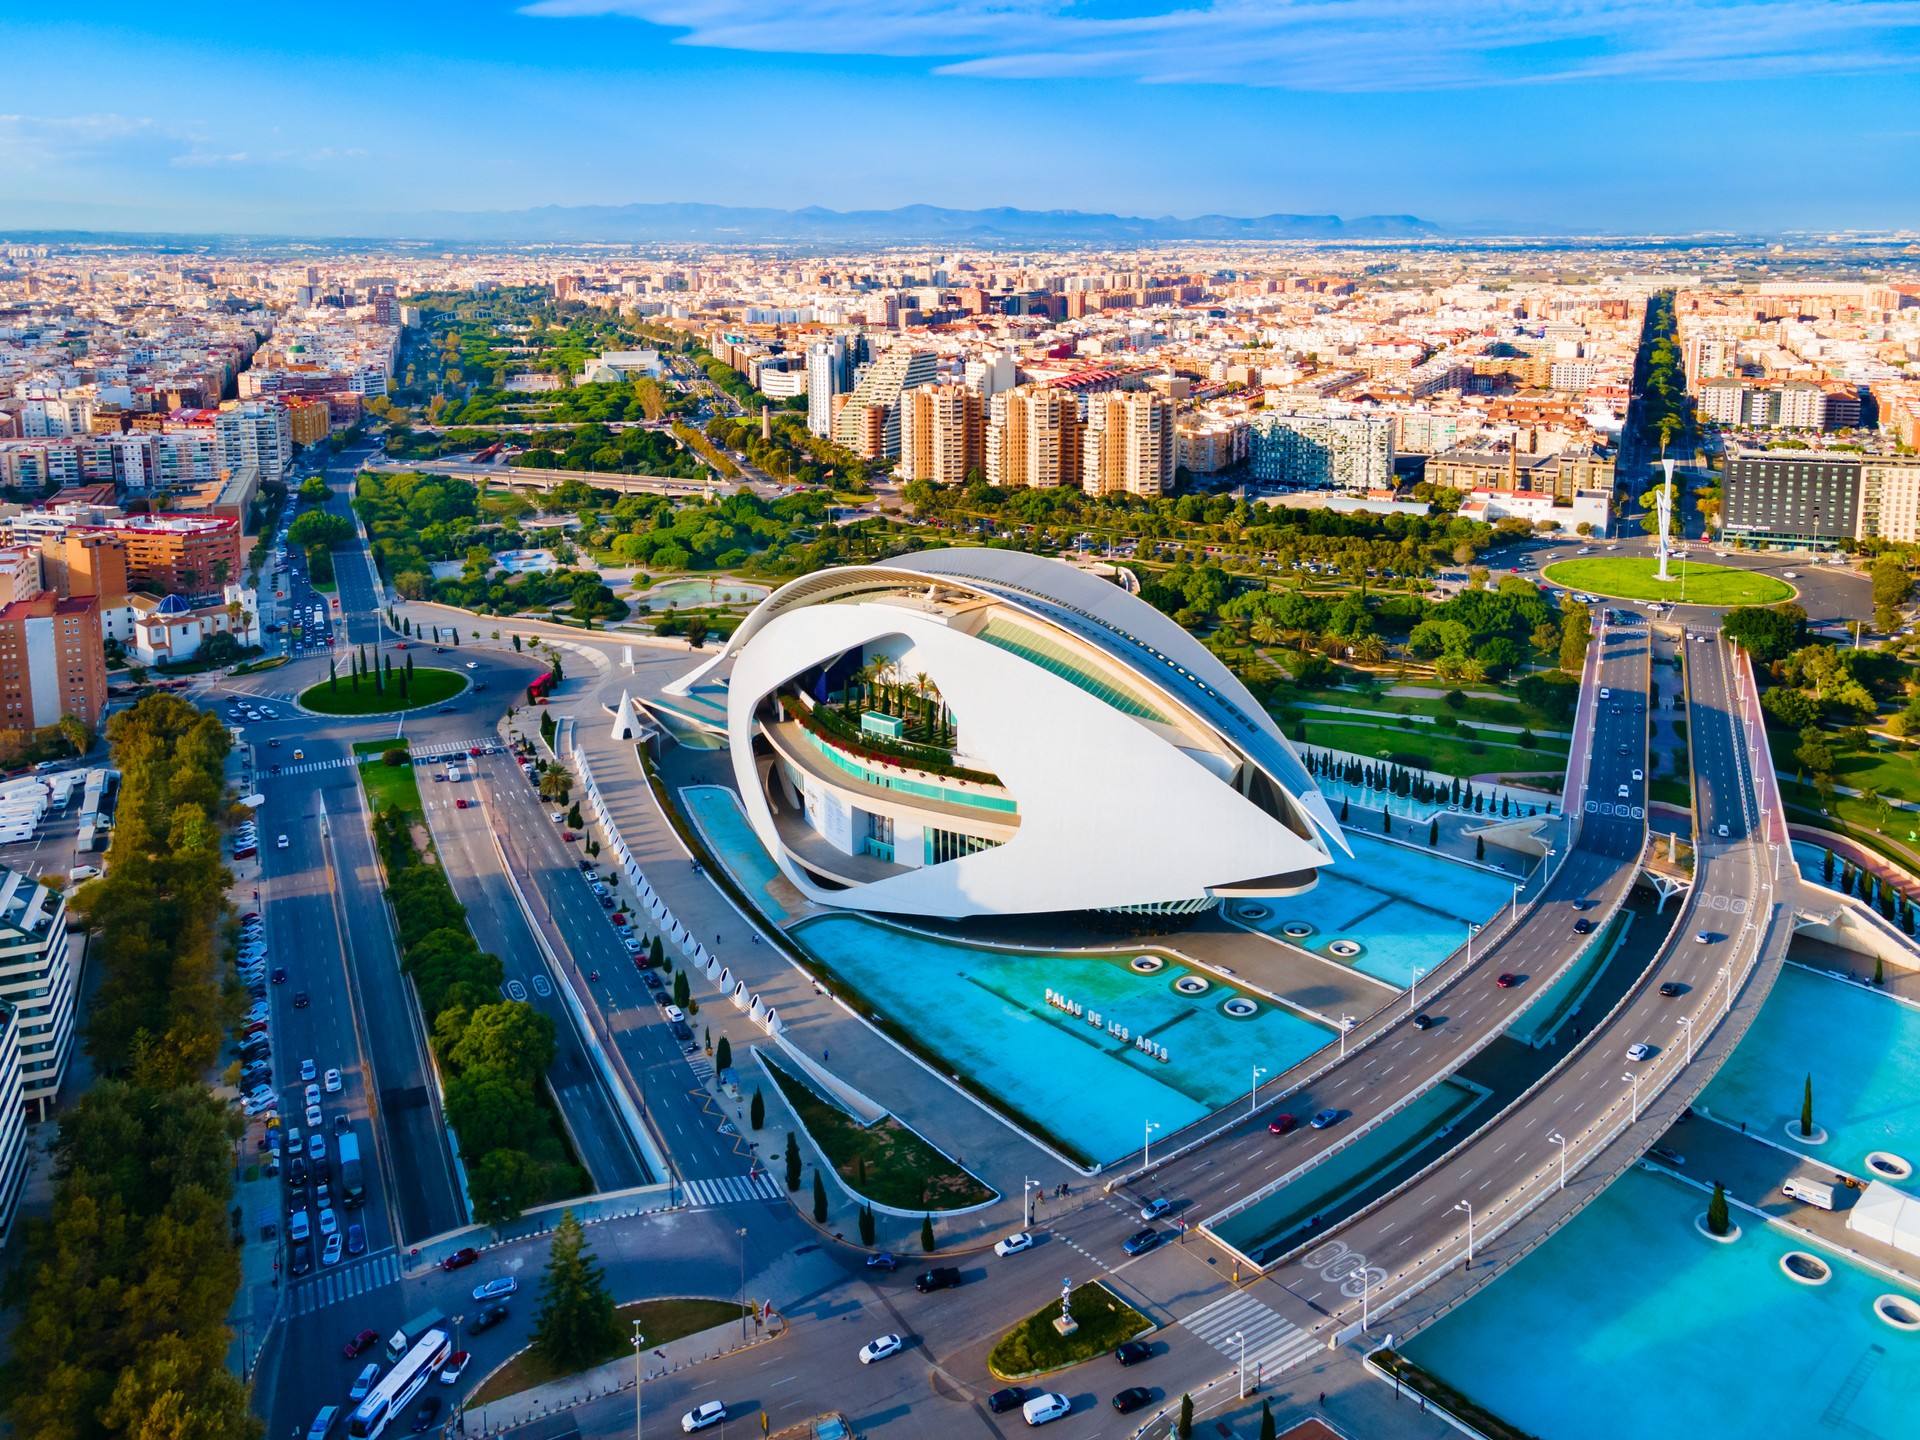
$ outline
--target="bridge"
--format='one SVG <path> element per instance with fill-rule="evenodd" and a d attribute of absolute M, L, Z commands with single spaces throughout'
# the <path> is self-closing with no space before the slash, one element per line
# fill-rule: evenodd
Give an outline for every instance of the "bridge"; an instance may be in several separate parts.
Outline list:
<path fill-rule="evenodd" d="M 548 492 L 568 482 L 579 482 L 595 489 L 623 493 L 642 493 L 706 499 L 726 497 L 741 487 L 736 483 L 713 478 L 698 480 L 676 477 L 516 467 L 510 465 L 456 460 L 382 461 L 370 461 L 361 468 L 378 473 L 424 473 L 468 480 L 487 488 Z"/>

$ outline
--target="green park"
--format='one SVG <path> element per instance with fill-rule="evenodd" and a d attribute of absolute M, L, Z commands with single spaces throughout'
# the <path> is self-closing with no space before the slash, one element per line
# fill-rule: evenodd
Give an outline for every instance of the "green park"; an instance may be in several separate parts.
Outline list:
<path fill-rule="evenodd" d="M 413 669 L 390 669 L 377 676 L 372 672 L 332 676 L 306 689 L 297 699 L 305 710 L 324 715 L 350 717 L 393 713 L 437 705 L 460 693 L 468 685 L 467 677 L 460 672 L 432 667 Z"/>
<path fill-rule="evenodd" d="M 1668 569 L 1673 578 L 1663 582 L 1656 577 L 1658 561 L 1650 557 L 1591 557 L 1564 561 L 1546 567 L 1544 577 L 1558 586 L 1617 599 L 1645 601 L 1680 602 L 1684 591 L 1684 603 L 1709 606 L 1769 605 L 1791 599 L 1796 591 L 1787 582 L 1737 568 L 1684 561 L 1671 561 Z"/>

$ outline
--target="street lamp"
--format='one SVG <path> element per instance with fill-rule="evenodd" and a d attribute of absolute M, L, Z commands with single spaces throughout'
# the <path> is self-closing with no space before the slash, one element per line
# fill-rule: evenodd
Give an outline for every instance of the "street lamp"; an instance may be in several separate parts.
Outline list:
<path fill-rule="evenodd" d="M 1548 1142 L 1557 1144 L 1559 1148 L 1560 1174 L 1559 1189 L 1563 1191 L 1566 1183 L 1566 1156 L 1567 1142 L 1564 1136 L 1557 1131 L 1546 1136 Z"/>
<path fill-rule="evenodd" d="M 1466 963 L 1470 967 L 1473 962 L 1472 942 L 1474 934 L 1482 927 L 1474 922 L 1467 922 Z"/>
<path fill-rule="evenodd" d="M 1260 1080 L 1267 1072 L 1266 1067 L 1254 1066 L 1252 1073 L 1252 1085 L 1250 1093 L 1250 1107 L 1249 1116 L 1251 1120 L 1257 1108 L 1257 1093 Z"/>
<path fill-rule="evenodd" d="M 1466 1268 L 1470 1268 L 1473 1260 L 1474 1246 L 1473 1210 L 1470 1202 L 1462 1200 L 1456 1203 L 1455 1210 L 1466 1212 L 1467 1220 L 1467 1239 Z"/>
<path fill-rule="evenodd" d="M 1231 1338 L 1240 1344 L 1240 1354 L 1238 1384 L 1238 1398 L 1244 1398 L 1246 1394 L 1246 1339 L 1243 1331 L 1236 1331 Z"/>
<path fill-rule="evenodd" d="M 1636 1123 L 1639 1117 L 1638 1080 L 1637 1072 L 1630 1072 L 1621 1078 L 1632 1086 L 1631 1120 Z"/>
<path fill-rule="evenodd" d="M 635 1391 L 636 1409 L 635 1434 L 636 1440 L 641 1440 L 643 1417 L 641 1358 L 644 1337 L 641 1330 L 641 1322 L 636 1319 L 633 1323 L 633 1339 L 635 1370 Z"/>
<path fill-rule="evenodd" d="M 1031 1228 L 1033 1221 L 1032 1198 L 1033 1191 L 1038 1187 L 1038 1182 L 1028 1177 L 1023 1177 L 1023 1200 L 1024 1228 Z"/>
<path fill-rule="evenodd" d="M 1370 1328 L 1370 1291 L 1385 1279 L 1385 1272 L 1370 1269 L 1363 1273 L 1362 1310 L 1362 1328 L 1363 1332 Z M 1376 1272 L 1381 1279 L 1377 1281 L 1371 1278 Z"/>
<path fill-rule="evenodd" d="M 1426 973 L 1422 967 L 1415 965 L 1412 971 L 1412 980 L 1409 990 L 1409 1014 L 1417 1008 L 1417 987 L 1419 979 Z"/>
<path fill-rule="evenodd" d="M 1343 1015 L 1341 1020 L 1340 1041 L 1340 1055 L 1343 1060 L 1346 1053 L 1346 1036 L 1353 1024 L 1353 1017 L 1349 1015 Z"/>
<path fill-rule="evenodd" d="M 736 1232 L 739 1239 L 740 1283 L 740 1292 L 742 1309 L 742 1338 L 744 1343 L 748 1337 L 748 1307 L 745 1292 L 745 1240 L 748 1232 L 745 1227 L 739 1227 Z"/>
<path fill-rule="evenodd" d="M 1691 1064 L 1694 1057 L 1694 1020 L 1690 1014 L 1682 1014 L 1681 1019 L 1685 1028 L 1686 1042 L 1687 1064 Z"/>
<path fill-rule="evenodd" d="M 1145 1124 L 1143 1143 L 1143 1160 L 1142 1167 L 1143 1171 L 1150 1168 L 1150 1146 L 1151 1134 L 1160 1127 L 1159 1123 L 1148 1120 Z"/>

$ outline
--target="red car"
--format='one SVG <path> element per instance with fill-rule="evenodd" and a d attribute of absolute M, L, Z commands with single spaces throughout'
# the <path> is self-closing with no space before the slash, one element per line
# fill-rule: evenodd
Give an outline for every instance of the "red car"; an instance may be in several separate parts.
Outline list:
<path fill-rule="evenodd" d="M 378 1340 L 378 1335 L 373 1329 L 364 1329 L 343 1346 L 343 1358 L 353 1359 L 370 1349 Z"/>
<path fill-rule="evenodd" d="M 1297 1121 L 1293 1115 L 1283 1113 L 1275 1118 L 1268 1127 L 1271 1134 L 1284 1135 L 1296 1127 Z"/>
<path fill-rule="evenodd" d="M 477 1250 L 471 1247 L 462 1247 L 446 1257 L 440 1263 L 440 1268 L 444 1271 L 450 1272 L 475 1263 L 479 1257 Z"/>
<path fill-rule="evenodd" d="M 460 798 L 456 800 L 456 808 L 460 810 L 464 810 L 468 808 L 469 804 L 468 800 L 464 798 Z"/>
<path fill-rule="evenodd" d="M 1496 985 L 1500 988 L 1512 988 L 1517 983 L 1517 977 L 1510 973 L 1501 973 L 1496 980 Z"/>
<path fill-rule="evenodd" d="M 483 755 L 482 749 L 478 747 L 472 747 L 467 752 L 470 757 L 478 758 Z"/>

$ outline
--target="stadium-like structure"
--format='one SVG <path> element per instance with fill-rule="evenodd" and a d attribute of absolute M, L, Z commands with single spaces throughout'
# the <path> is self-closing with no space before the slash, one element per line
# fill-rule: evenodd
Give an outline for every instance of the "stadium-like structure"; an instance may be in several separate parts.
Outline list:
<path fill-rule="evenodd" d="M 783 586 L 754 609 L 715 658 L 668 689 L 679 694 L 730 665 L 724 700 L 730 756 L 750 822 L 781 870 L 807 897 L 821 904 L 900 915 L 955 918 L 1070 911 L 1199 912 L 1228 897 L 1294 894 L 1309 887 L 1343 838 L 1322 794 L 1265 710 L 1213 655 L 1164 615 L 1111 581 L 1063 563 L 1010 550 L 956 547 L 817 572 Z"/>

